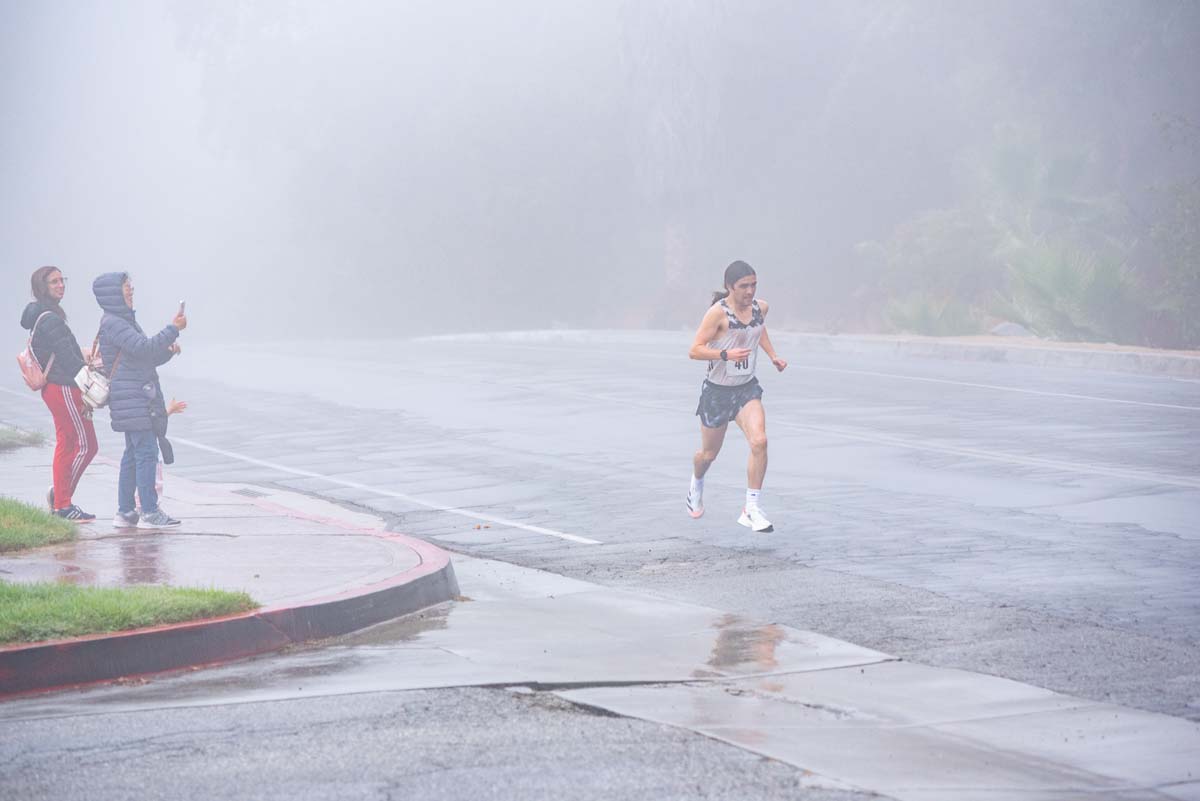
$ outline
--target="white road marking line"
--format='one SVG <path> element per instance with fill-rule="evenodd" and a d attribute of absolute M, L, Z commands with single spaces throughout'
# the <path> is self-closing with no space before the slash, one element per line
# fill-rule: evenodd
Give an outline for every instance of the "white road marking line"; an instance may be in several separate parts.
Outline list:
<path fill-rule="evenodd" d="M 230 458 L 302 477 L 319 479 L 348 488 L 357 489 L 396 499 L 419 506 L 472 519 L 553 537 L 581 544 L 596 545 L 603 543 L 596 540 L 539 526 L 526 524 L 496 516 L 441 504 L 412 496 L 357 482 L 345 480 L 306 470 L 290 467 L 202 444 L 194 441 L 172 436 L 172 442 L 207 451 Z M 32 399 L 27 395 L 0 386 L 0 391 L 22 398 Z"/>
<path fill-rule="evenodd" d="M 1200 489 L 1200 478 L 1140 471 L 1102 465 L 1084 464 L 1038 457 L 1008 454 L 951 445 L 918 442 L 882 434 L 870 434 L 844 431 L 839 429 L 776 421 L 770 424 L 796 430 L 809 431 L 842 438 L 906 449 L 960 456 L 976 459 L 1025 466 L 1051 469 L 1070 473 L 1098 475 L 1154 484 L 1169 485 Z"/>
<path fill-rule="evenodd" d="M 600 541 L 543 527 L 521 523 L 496 516 L 444 505 L 412 496 L 357 482 L 336 478 L 311 471 L 295 468 L 217 448 L 183 438 L 172 437 L 172 441 L 234 459 L 302 477 L 319 479 L 348 488 L 357 489 L 401 500 L 405 502 L 442 512 L 553 537 L 581 544 L 598 545 Z M 30 400 L 33 396 L 0 387 L 0 391 Z"/>
<path fill-rule="evenodd" d="M 825 367 L 789 362 L 788 370 L 802 370 L 827 372 L 942 384 L 948 385 L 1057 398 L 1191 411 L 1200 411 L 1200 406 L 1196 406 L 1124 399 L 997 385 L 873 371 Z M 510 342 L 493 342 L 488 344 L 524 350 L 579 353 L 573 349 L 553 346 Z M 677 362 L 683 357 L 664 354 L 648 353 L 639 355 L 640 360 L 650 359 Z M 600 355 L 620 359 L 621 355 L 601 351 Z M 1163 376 L 1178 381 L 1198 382 L 1198 380 Z"/>
<path fill-rule="evenodd" d="M 881 377 L 900 380 L 934 383 L 1042 396 L 1099 402 L 1193 411 L 1200 411 L 1200 406 L 1192 406 L 1074 394 L 996 385 L 992 385 L 936 378 L 860 370 L 802 365 L 789 363 L 789 369 L 795 369 Z"/>
<path fill-rule="evenodd" d="M 771 419 L 767 428 L 778 427 L 821 434 L 833 437 L 904 449 L 953 455 L 1006 464 L 1050 469 L 1074 474 L 1095 475 L 1118 478 L 1152 484 L 1177 486 L 1200 489 L 1200 478 L 1157 473 L 1104 465 L 1085 464 L 1039 457 L 1016 455 L 946 444 L 918 442 L 885 434 L 849 431 L 837 428 L 793 423 L 783 420 L 776 414 Z M 670 404 L 634 400 L 627 398 L 554 389 L 529 385 L 514 385 L 534 392 L 563 395 L 611 405 L 635 406 L 678 413 L 678 407 Z"/>
<path fill-rule="evenodd" d="M 345 487 L 369 492 L 438 511 L 558 538 L 576 543 L 594 545 L 603 544 L 599 541 L 543 527 L 526 524 L 491 515 L 449 506 L 358 482 L 341 479 L 308 470 L 295 468 L 206 445 L 187 439 L 172 437 L 172 441 L 229 458 L 306 478 L 314 478 Z"/>

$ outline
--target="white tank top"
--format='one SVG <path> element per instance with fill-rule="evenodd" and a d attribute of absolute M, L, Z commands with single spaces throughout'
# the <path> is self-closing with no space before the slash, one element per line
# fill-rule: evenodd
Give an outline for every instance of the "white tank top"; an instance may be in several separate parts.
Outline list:
<path fill-rule="evenodd" d="M 708 343 L 709 347 L 719 350 L 730 350 L 738 348 L 746 348 L 750 350 L 749 358 L 740 362 L 716 360 L 709 361 L 707 379 L 711 383 L 726 386 L 737 386 L 748 382 L 754 378 L 759 344 L 764 327 L 764 319 L 757 300 L 752 300 L 752 319 L 748 324 L 740 321 L 723 298 L 719 304 L 727 316 L 728 330 L 725 336 L 716 341 Z"/>

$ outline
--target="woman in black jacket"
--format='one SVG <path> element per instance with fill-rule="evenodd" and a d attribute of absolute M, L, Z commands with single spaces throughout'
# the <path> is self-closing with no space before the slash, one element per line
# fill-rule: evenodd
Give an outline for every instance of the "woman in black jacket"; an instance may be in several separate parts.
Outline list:
<path fill-rule="evenodd" d="M 56 434 L 56 447 L 53 462 L 53 484 L 46 498 L 57 516 L 78 522 L 91 522 L 96 517 L 82 510 L 72 502 L 73 493 L 84 471 L 97 452 L 97 441 L 90 410 L 83 402 L 81 393 L 73 378 L 85 366 L 85 359 L 75 338 L 67 324 L 61 302 L 65 294 L 66 281 L 58 267 L 46 266 L 38 269 L 31 275 L 31 288 L 35 300 L 26 306 L 21 319 L 21 327 L 32 331 L 32 350 L 43 369 L 49 365 L 42 397 L 53 416 Z"/>

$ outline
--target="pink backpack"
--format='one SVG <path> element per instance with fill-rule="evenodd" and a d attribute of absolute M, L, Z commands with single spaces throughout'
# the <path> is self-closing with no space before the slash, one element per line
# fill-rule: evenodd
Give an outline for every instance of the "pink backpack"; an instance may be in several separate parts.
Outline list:
<path fill-rule="evenodd" d="M 33 392 L 40 390 L 47 384 L 46 377 L 54 362 L 55 354 L 52 353 L 44 369 L 41 366 L 32 348 L 32 341 L 37 325 L 46 315 L 55 313 L 51 311 L 45 311 L 36 319 L 26 346 L 16 357 L 26 384 Z"/>

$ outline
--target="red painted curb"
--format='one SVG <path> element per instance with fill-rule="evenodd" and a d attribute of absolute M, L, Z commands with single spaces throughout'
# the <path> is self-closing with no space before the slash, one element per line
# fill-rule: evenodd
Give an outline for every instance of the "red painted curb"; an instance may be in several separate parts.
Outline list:
<path fill-rule="evenodd" d="M 0 698 L 107 681 L 124 677 L 217 664 L 272 651 L 300 642 L 344 634 L 452 599 L 460 593 L 448 553 L 430 544 L 406 536 L 350 526 L 337 520 L 304 514 L 268 502 L 254 501 L 261 507 L 358 533 L 401 542 L 417 553 L 421 564 L 388 579 L 293 606 L 273 606 L 238 615 L 119 632 L 0 648 Z"/>

